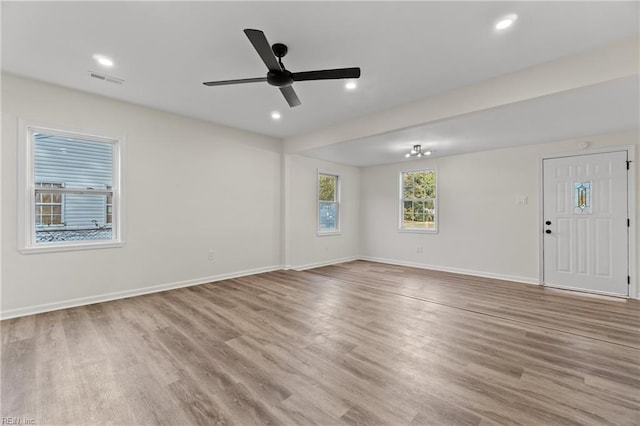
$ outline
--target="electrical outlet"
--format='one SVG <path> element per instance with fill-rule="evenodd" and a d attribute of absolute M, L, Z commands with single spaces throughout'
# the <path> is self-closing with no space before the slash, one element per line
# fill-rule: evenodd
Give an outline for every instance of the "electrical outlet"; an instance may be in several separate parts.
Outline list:
<path fill-rule="evenodd" d="M 422 246 L 418 246 L 416 250 L 416 253 L 421 254 L 423 253 L 423 248 Z"/>
<path fill-rule="evenodd" d="M 214 250 L 209 250 L 208 253 L 208 260 L 215 260 L 215 255 Z"/>
<path fill-rule="evenodd" d="M 523 195 L 519 197 L 517 203 L 519 205 L 528 205 L 528 197 L 524 195 Z"/>

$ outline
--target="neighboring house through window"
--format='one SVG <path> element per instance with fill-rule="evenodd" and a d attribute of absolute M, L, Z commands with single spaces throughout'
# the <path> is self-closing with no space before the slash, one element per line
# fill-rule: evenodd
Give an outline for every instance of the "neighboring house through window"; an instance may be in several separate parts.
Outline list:
<path fill-rule="evenodd" d="M 437 232 L 438 227 L 437 214 L 437 195 L 436 174 L 435 170 L 428 169 L 428 170 L 401 172 L 400 179 L 400 229 L 407 231 L 430 232 Z"/>
<path fill-rule="evenodd" d="M 106 194 L 105 211 L 105 224 L 110 225 L 112 224 L 113 218 L 113 196 L 112 194 L 108 194 L 107 196 Z M 112 188 L 111 186 L 107 186 L 107 190 L 111 190 L 112 192 Z"/>
<path fill-rule="evenodd" d="M 117 139 L 55 129 L 21 122 L 20 151 L 20 192 L 21 196 L 19 221 L 21 251 L 26 252 L 75 249 L 102 246 L 123 245 L 120 213 L 122 209 L 120 160 L 121 140 Z"/>
<path fill-rule="evenodd" d="M 55 192 L 48 192 L 46 188 L 62 188 L 63 184 L 59 183 L 43 182 L 35 182 L 35 227 L 60 226 L 64 225 L 63 218 L 63 194 Z"/>
<path fill-rule="evenodd" d="M 335 234 L 340 232 L 340 180 L 339 175 L 320 172 L 318 174 L 318 234 Z"/>

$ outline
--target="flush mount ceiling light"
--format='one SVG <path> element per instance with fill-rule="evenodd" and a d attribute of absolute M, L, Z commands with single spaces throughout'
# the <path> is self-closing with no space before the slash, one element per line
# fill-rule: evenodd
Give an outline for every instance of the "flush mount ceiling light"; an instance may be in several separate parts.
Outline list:
<path fill-rule="evenodd" d="M 97 61 L 100 65 L 107 67 L 112 67 L 114 64 L 113 60 L 103 55 L 99 54 L 93 54 L 93 59 Z"/>
<path fill-rule="evenodd" d="M 425 150 L 425 151 L 422 150 L 422 146 L 418 144 L 415 144 L 409 153 L 405 154 L 405 158 L 416 157 L 429 156 L 431 155 L 433 151 L 429 150 Z"/>
<path fill-rule="evenodd" d="M 499 31 L 504 30 L 512 26 L 515 21 L 517 20 L 518 16 L 515 14 L 510 14 L 501 18 L 495 25 L 495 29 Z"/>
<path fill-rule="evenodd" d="M 273 111 L 271 114 L 272 119 L 277 120 L 279 120 L 281 118 L 281 114 L 277 111 Z"/>
<path fill-rule="evenodd" d="M 348 90 L 353 90 L 357 88 L 357 85 L 355 81 L 350 81 L 345 84 L 345 88 Z"/>

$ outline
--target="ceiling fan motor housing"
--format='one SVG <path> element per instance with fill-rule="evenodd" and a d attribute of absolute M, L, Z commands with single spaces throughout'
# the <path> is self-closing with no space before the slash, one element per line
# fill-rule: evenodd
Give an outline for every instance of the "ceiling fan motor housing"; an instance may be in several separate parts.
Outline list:
<path fill-rule="evenodd" d="M 270 85 L 278 87 L 284 87 L 291 86 L 294 80 L 291 72 L 287 70 L 281 71 L 269 71 L 267 74 L 267 81 Z"/>
<path fill-rule="evenodd" d="M 276 71 L 272 70 L 268 72 L 267 77 L 267 81 L 270 85 L 278 87 L 284 87 L 291 86 L 294 80 L 291 72 L 287 71 L 282 64 L 281 59 L 286 55 L 288 51 L 288 47 L 284 44 L 280 43 L 274 43 L 271 48 L 274 54 L 278 59 L 280 65 L 283 71 Z"/>

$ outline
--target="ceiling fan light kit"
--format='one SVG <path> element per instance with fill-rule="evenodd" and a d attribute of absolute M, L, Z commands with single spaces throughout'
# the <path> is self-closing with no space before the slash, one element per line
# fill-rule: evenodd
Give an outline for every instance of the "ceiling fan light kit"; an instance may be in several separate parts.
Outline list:
<path fill-rule="evenodd" d="M 359 78 L 361 73 L 360 68 L 356 67 L 302 72 L 298 73 L 293 73 L 286 69 L 281 59 L 287 54 L 288 50 L 287 46 L 281 43 L 277 43 L 271 46 L 262 31 L 253 29 L 246 29 L 243 31 L 267 67 L 268 71 L 266 77 L 206 82 L 202 83 L 207 86 L 215 86 L 236 84 L 258 82 L 266 82 L 271 85 L 280 89 L 290 107 L 294 107 L 300 105 L 301 103 L 292 86 L 293 82 L 304 81 L 322 80 L 335 79 L 352 79 Z"/>

